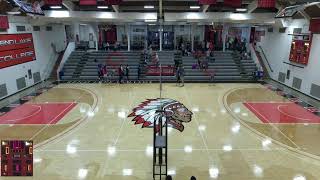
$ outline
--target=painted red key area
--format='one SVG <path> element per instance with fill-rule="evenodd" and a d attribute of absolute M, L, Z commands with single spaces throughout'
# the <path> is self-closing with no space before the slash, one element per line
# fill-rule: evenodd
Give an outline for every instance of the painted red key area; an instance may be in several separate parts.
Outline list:
<path fill-rule="evenodd" d="M 76 106 L 76 103 L 47 103 L 43 104 L 24 104 L 19 106 L 7 113 L 1 116 L 0 117 L 0 124 L 55 124 L 65 116 L 70 110 Z"/>
<path fill-rule="evenodd" d="M 320 117 L 317 116 L 300 106 L 294 103 L 261 103 L 251 102 L 247 102 L 243 104 L 252 112 L 264 123 L 316 123 L 320 123 Z"/>

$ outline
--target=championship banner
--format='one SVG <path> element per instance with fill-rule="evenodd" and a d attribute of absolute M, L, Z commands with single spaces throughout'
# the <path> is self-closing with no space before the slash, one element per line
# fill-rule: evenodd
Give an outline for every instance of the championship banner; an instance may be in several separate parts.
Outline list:
<path fill-rule="evenodd" d="M 122 0 L 105 0 L 104 5 L 117 5 L 121 4 Z"/>
<path fill-rule="evenodd" d="M 224 0 L 224 5 L 232 7 L 237 8 L 241 7 L 242 3 L 242 0 Z"/>
<path fill-rule="evenodd" d="M 8 17 L 6 16 L 0 16 L 0 29 L 9 29 Z"/>
<path fill-rule="evenodd" d="M 320 33 L 320 20 L 318 19 L 311 19 L 310 22 L 309 30 L 313 33 Z"/>
<path fill-rule="evenodd" d="M 45 0 L 45 5 L 62 5 L 62 0 Z"/>
<path fill-rule="evenodd" d="M 31 48 L 18 49 L 7 51 L 0 51 L 0 69 L 3 68 L 20 64 L 36 60 L 36 57 L 35 52 L 33 47 L 29 47 Z"/>
<path fill-rule="evenodd" d="M 258 8 L 271 8 L 271 9 L 275 8 L 276 4 L 276 0 L 258 0 Z"/>
<path fill-rule="evenodd" d="M 33 41 L 32 34 L 0 34 L 0 52 L 2 51 L 6 51 L 10 50 L 26 48 L 33 48 Z"/>
<path fill-rule="evenodd" d="M 201 5 L 212 5 L 217 3 L 217 0 L 198 0 L 198 3 Z"/>
<path fill-rule="evenodd" d="M 97 5 L 97 0 L 80 0 L 79 3 L 79 5 Z"/>

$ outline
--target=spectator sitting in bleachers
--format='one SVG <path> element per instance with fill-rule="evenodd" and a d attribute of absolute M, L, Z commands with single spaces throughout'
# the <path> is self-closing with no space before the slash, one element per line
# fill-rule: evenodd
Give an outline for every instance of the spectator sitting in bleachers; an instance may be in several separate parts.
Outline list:
<path fill-rule="evenodd" d="M 202 61 L 202 69 L 206 69 L 204 70 L 208 69 L 208 59 L 205 59 L 205 57 Z"/>
<path fill-rule="evenodd" d="M 115 44 L 115 51 L 119 51 L 120 49 L 120 43 L 117 41 Z"/>
<path fill-rule="evenodd" d="M 110 45 L 107 41 L 106 46 L 106 51 L 109 51 Z"/>
<path fill-rule="evenodd" d="M 151 58 L 153 54 L 152 46 L 150 44 L 148 51 L 148 59 L 152 59 Z"/>

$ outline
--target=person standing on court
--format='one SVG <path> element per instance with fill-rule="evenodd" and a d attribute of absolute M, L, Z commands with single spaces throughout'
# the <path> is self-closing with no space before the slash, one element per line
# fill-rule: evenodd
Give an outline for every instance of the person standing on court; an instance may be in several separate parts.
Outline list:
<path fill-rule="evenodd" d="M 214 56 L 214 43 L 212 42 L 210 42 L 209 47 L 209 53 L 210 51 L 209 56 L 212 57 Z"/>
<path fill-rule="evenodd" d="M 141 70 L 141 65 L 139 63 L 137 75 L 138 75 L 138 80 L 140 80 Z"/>
<path fill-rule="evenodd" d="M 125 68 L 125 73 L 127 80 L 128 82 L 129 80 L 129 68 L 128 63 Z"/>
<path fill-rule="evenodd" d="M 179 65 L 176 71 L 176 76 L 177 80 L 176 81 L 176 85 L 178 86 L 180 82 L 180 67 Z"/>
<path fill-rule="evenodd" d="M 185 71 L 184 73 L 184 68 L 181 64 L 180 69 L 180 75 L 181 85 L 182 83 L 181 87 L 185 86 L 184 85 L 184 77 Z"/>
<path fill-rule="evenodd" d="M 122 81 L 124 73 L 124 69 L 122 65 L 121 64 L 118 70 L 119 80 L 120 85 L 122 82 Z"/>

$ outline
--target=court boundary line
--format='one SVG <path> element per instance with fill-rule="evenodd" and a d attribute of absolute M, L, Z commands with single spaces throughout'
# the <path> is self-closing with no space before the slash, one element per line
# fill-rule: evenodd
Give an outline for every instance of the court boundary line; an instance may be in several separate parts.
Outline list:
<path fill-rule="evenodd" d="M 42 109 L 42 107 L 40 106 L 29 104 L 32 106 L 34 106 L 40 108 L 36 110 L 33 114 L 20 118 L 5 120 L 6 121 L 19 121 L 30 117 L 34 116 L 39 113 Z M 6 124 L 2 124 L 0 125 L 4 125 Z M 23 106 L 22 104 L 20 107 Z"/>
<path fill-rule="evenodd" d="M 102 165 L 102 170 L 99 170 L 97 173 L 97 177 L 102 177 L 106 174 L 106 170 L 108 166 L 109 166 L 108 161 L 110 158 L 111 157 L 107 156 L 106 159 Z M 112 145 L 115 147 L 117 144 L 121 135 L 123 128 L 125 124 L 128 120 L 128 119 L 127 115 L 123 120 L 119 129 L 118 135 L 117 135 L 115 140 Z M 134 96 L 132 92 L 130 90 L 129 92 L 130 104 L 131 106 L 129 107 L 133 107 L 133 102 Z M 107 147 L 108 148 L 107 146 L 105 151 L 107 151 Z M 136 128 L 135 125 L 134 128 Z M 117 87 L 119 87 L 118 85 Z"/>
<path fill-rule="evenodd" d="M 271 123 L 270 122 L 268 119 L 264 119 L 267 120 L 268 124 L 269 124 L 274 128 L 280 132 L 280 134 L 281 134 L 286 138 L 295 146 L 296 146 L 296 148 L 300 149 L 300 147 L 295 143 L 286 135 L 277 127 L 276 128 L 275 124 Z M 238 93 L 235 94 L 239 97 L 241 97 L 239 98 L 243 100 L 244 99 L 240 96 L 239 95 Z M 233 114 L 233 112 L 228 112 L 231 113 Z M 258 114 L 260 114 L 259 112 Z M 235 116 L 237 116 L 236 114 Z M 273 139 L 272 137 L 271 139 Z"/>
<path fill-rule="evenodd" d="M 301 119 L 299 120 L 304 120 L 309 121 L 307 120 L 312 121 L 311 119 L 307 119 L 303 118 L 295 117 L 287 113 L 282 111 L 280 108 L 281 107 L 286 106 L 284 105 L 278 105 L 277 108 L 278 111 L 283 114 L 292 118 Z M 288 107 L 287 105 L 286 107 Z"/>
<path fill-rule="evenodd" d="M 28 118 L 34 116 L 42 110 L 42 107 L 37 105 L 50 104 L 58 104 L 56 105 L 63 104 L 77 104 L 74 102 L 65 102 L 61 103 L 57 102 L 51 103 L 51 102 L 49 103 L 29 103 L 21 104 L 21 106 L 25 105 L 29 105 L 38 107 L 41 109 L 39 109 L 34 113 L 25 117 L 15 119 L 11 120 L 12 119 L 8 120 L 5 121 L 17 121 Z M 48 123 L 44 124 L 21 124 L 7 123 L 9 124 L 0 123 L 0 126 L 7 125 L 12 125 L 17 126 L 21 125 L 25 126 L 42 125 L 58 125 L 60 124 L 46 124 Z M 54 116 L 54 121 L 59 115 L 60 117 L 61 113 L 55 117 Z M 66 107 L 69 108 L 69 107 L 70 106 Z M 50 123 L 52 121 L 48 122 Z M 63 111 L 65 111 L 64 109 Z M 5 114 L 7 114 L 6 112 Z"/>
<path fill-rule="evenodd" d="M 270 123 L 267 118 L 263 115 L 250 104 L 248 103 L 244 104 L 250 107 L 250 108 L 260 116 L 267 122 Z M 250 109 L 249 108 L 249 110 L 250 110 Z"/>
<path fill-rule="evenodd" d="M 303 151 L 300 149 L 289 146 L 279 141 L 273 139 L 276 145 L 283 147 L 285 147 L 287 151 L 282 151 L 293 156 L 300 159 L 304 159 L 305 161 L 305 157 L 311 158 L 311 159 L 319 161 L 320 160 L 320 156 L 315 155 L 308 152 Z M 261 140 L 264 140 L 261 138 L 270 138 L 270 137 L 252 128 L 244 122 L 247 122 L 238 117 L 232 114 L 231 115 L 248 129 L 251 130 L 252 133 L 257 135 L 255 137 Z M 235 91 L 236 90 L 240 90 L 245 88 L 235 88 L 229 90 L 224 94 L 223 101 L 224 106 L 230 113 L 231 111 L 228 105 L 226 105 L 226 96 Z M 288 153 L 291 152 L 292 154 Z M 261 89 L 263 88 L 258 88 Z"/>
<path fill-rule="evenodd" d="M 242 104 L 244 104 L 244 106 L 248 105 L 254 111 L 260 116 L 268 122 L 266 123 L 262 123 L 258 122 L 259 124 L 266 125 L 270 124 L 281 125 L 297 125 L 295 124 L 302 125 L 309 124 L 313 125 L 320 124 L 320 122 L 298 122 L 286 123 L 282 123 L 272 122 L 268 121 L 266 117 L 259 112 L 258 111 L 258 110 L 248 103 L 257 103 L 255 102 L 246 102 Z M 277 108 L 280 113 L 284 113 L 283 114 L 293 118 L 304 120 L 312 120 L 310 119 L 305 119 L 297 117 L 292 116 L 289 114 L 283 112 L 278 109 L 279 106 L 286 106 L 284 105 L 279 105 Z M 253 113 L 256 117 L 257 115 Z M 292 104 L 296 104 L 294 103 L 289 103 Z M 283 102 L 279 102 L 277 103 L 281 103 Z M 249 109 L 248 109 L 249 111 L 251 110 Z M 308 111 L 307 111 L 307 112 L 311 113 Z M 276 103 L 278 102 L 273 102 Z M 299 105 L 298 107 L 300 107 Z"/>
<path fill-rule="evenodd" d="M 68 105 L 70 106 L 68 106 L 62 111 L 54 118 L 52 119 L 55 120 L 60 116 L 66 111 L 70 108 L 72 107 L 71 106 L 75 105 L 76 107 L 77 103 L 73 102 Z M 64 117 L 63 115 L 62 119 Z M 49 123 L 50 124 L 52 121 Z M 69 109 L 71 110 L 73 109 Z"/>
<path fill-rule="evenodd" d="M 62 111 L 54 118 L 47 124 L 36 133 L 28 140 L 31 140 L 33 139 L 38 135 L 52 123 L 50 122 L 53 122 L 56 118 L 62 114 L 67 110 L 73 105 L 77 103 L 72 102 L 74 103 L 71 103 Z"/>
<path fill-rule="evenodd" d="M 73 133 L 73 131 L 72 130 L 76 128 L 82 124 L 88 117 L 88 115 L 87 115 L 73 121 L 73 122 L 76 121 L 72 126 L 54 136 L 47 139 L 35 145 L 34 146 L 34 150 L 36 149 L 43 148 L 51 143 L 57 143 L 61 141 L 63 137 L 64 137 Z M 96 109 L 98 101 L 97 96 L 92 90 L 86 88 L 75 86 L 73 83 L 72 85 L 68 84 L 68 86 L 64 85 L 58 85 L 62 87 L 55 87 L 53 88 L 61 89 L 65 89 L 69 88 L 70 89 L 74 89 L 81 90 L 87 92 L 92 96 L 94 101 L 93 102 L 92 107 L 89 103 L 88 105 L 94 110 Z M 84 93 L 81 93 L 78 100 L 82 97 Z"/>
<path fill-rule="evenodd" d="M 200 135 L 206 150 L 208 155 L 209 160 L 214 163 L 215 162 L 212 157 L 210 152 L 208 150 L 208 146 L 205 140 L 204 136 L 200 130 L 196 127 L 196 128 Z M 183 86 L 184 96 L 185 96 L 187 101 L 188 101 L 188 104 L 192 106 L 192 104 L 187 92 L 185 88 Z M 193 117 L 198 127 L 199 127 L 200 124 L 199 123 L 197 119 L 198 118 L 196 114 L 196 113 L 193 112 L 193 116 L 195 117 Z M 191 94 L 190 96 L 192 96 Z"/>

